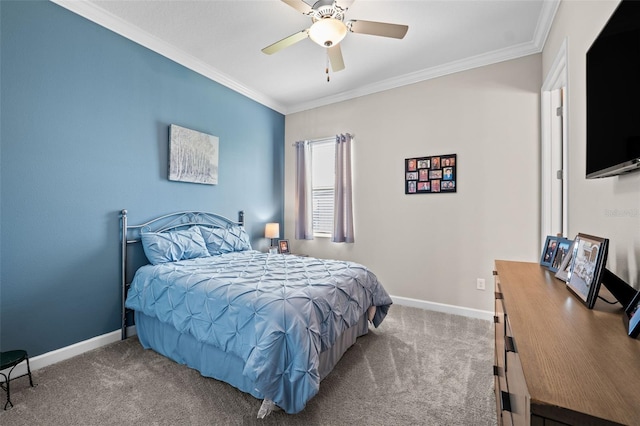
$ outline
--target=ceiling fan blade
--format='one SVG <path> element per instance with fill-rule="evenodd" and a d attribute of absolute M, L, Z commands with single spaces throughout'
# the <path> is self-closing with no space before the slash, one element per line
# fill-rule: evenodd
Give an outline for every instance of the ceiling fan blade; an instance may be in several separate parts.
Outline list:
<path fill-rule="evenodd" d="M 346 24 L 351 32 L 372 35 L 401 39 L 404 37 L 408 30 L 408 25 L 403 25 L 371 21 L 355 20 L 351 20 Z"/>
<path fill-rule="evenodd" d="M 339 7 L 344 10 L 346 10 L 353 4 L 354 0 L 337 0 L 336 2 Z"/>
<path fill-rule="evenodd" d="M 327 49 L 329 58 L 333 72 L 337 72 L 343 70 L 345 66 L 340 46 L 340 44 L 337 44 Z"/>
<path fill-rule="evenodd" d="M 262 49 L 262 52 L 270 55 L 277 52 L 298 42 L 308 37 L 308 28 L 297 33 L 291 35 Z"/>
<path fill-rule="evenodd" d="M 282 0 L 283 2 L 304 14 L 307 14 L 312 11 L 312 10 L 311 6 L 310 6 L 302 0 Z"/>

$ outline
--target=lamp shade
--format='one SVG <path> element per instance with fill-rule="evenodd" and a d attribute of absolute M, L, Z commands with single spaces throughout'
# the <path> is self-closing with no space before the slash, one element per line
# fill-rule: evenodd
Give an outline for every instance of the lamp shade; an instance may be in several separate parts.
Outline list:
<path fill-rule="evenodd" d="M 271 239 L 280 237 L 279 227 L 279 223 L 267 223 L 265 227 L 265 238 L 271 238 Z"/>
<path fill-rule="evenodd" d="M 346 36 L 347 28 L 343 22 L 334 18 L 325 18 L 317 21 L 309 28 L 308 35 L 314 42 L 324 47 L 330 47 L 338 44 Z"/>

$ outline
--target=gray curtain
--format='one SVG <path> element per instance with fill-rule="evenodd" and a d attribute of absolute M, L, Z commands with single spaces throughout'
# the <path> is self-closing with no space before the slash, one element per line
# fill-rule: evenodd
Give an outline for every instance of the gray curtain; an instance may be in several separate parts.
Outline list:
<path fill-rule="evenodd" d="M 295 239 L 309 240 L 313 239 L 312 209 L 313 209 L 312 203 L 311 170 L 311 163 L 310 146 L 309 141 L 300 141 L 295 143 L 296 149 L 296 176 L 295 199 Z"/>
<path fill-rule="evenodd" d="M 352 187 L 351 156 L 351 151 L 352 137 L 349 133 L 336 135 L 336 147 L 335 152 L 336 160 L 335 164 L 334 211 L 334 228 L 332 238 L 332 242 L 337 242 L 354 243 L 355 239 L 354 235 L 353 218 Z"/>

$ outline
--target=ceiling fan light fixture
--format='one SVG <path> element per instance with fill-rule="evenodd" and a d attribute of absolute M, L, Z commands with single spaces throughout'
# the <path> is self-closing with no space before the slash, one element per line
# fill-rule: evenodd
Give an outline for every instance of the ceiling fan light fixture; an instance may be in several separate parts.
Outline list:
<path fill-rule="evenodd" d="M 319 45 L 327 48 L 336 45 L 343 40 L 347 33 L 347 27 L 342 21 L 334 18 L 325 18 L 317 21 L 309 28 L 309 38 Z"/>

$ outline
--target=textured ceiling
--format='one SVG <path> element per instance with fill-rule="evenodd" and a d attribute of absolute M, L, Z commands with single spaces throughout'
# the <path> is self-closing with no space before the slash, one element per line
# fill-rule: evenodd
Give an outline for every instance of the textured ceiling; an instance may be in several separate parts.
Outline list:
<path fill-rule="evenodd" d="M 154 0 L 93 0 L 85 1 L 53 0 L 61 5 L 258 101 L 284 114 L 290 113 L 412 83 L 458 71 L 540 52 L 542 48 L 558 5 L 558 0 L 483 0 L 411 1 L 355 0 L 345 14 L 345 20 L 356 19 L 404 24 L 410 27 L 403 40 L 353 33 L 348 33 L 341 45 L 346 69 L 332 74 L 328 83 L 325 72 L 327 61 L 325 49 L 307 39 L 272 55 L 262 53 L 261 48 L 311 26 L 311 19 L 279 0 L 221 0 L 205 1 L 175 0 L 170 1 Z"/>

